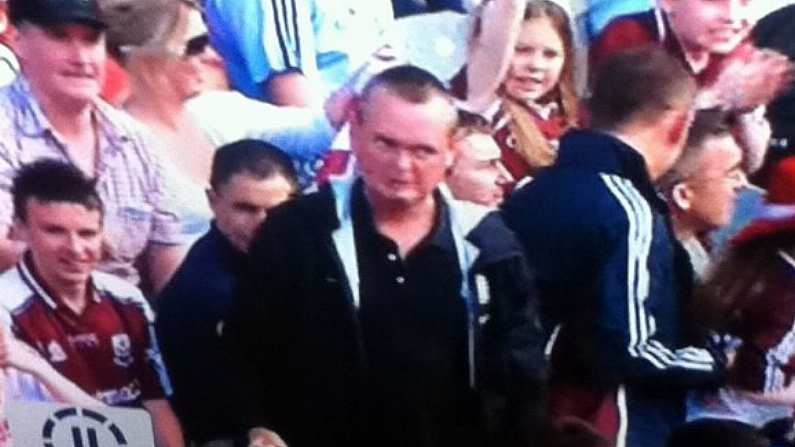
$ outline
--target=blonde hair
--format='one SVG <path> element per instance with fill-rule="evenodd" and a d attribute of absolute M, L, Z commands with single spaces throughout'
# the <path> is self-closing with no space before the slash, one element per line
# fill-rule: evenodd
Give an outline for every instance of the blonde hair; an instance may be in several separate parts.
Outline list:
<path fill-rule="evenodd" d="M 189 31 L 191 14 L 201 10 L 198 4 L 190 0 L 179 0 L 179 6 L 167 17 L 162 20 L 171 24 L 163 32 L 153 35 L 141 46 L 127 47 L 123 49 L 125 67 L 130 75 L 134 91 L 144 91 L 154 94 L 160 94 L 173 89 L 168 80 L 168 73 L 172 71 L 172 65 L 181 58 L 184 48 L 184 37 Z"/>

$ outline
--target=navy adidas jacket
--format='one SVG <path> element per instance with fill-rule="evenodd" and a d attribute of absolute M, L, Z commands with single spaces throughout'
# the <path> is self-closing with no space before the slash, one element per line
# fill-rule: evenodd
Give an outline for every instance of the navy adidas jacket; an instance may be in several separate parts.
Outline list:
<path fill-rule="evenodd" d="M 659 198 L 650 180 L 644 159 L 637 151 L 610 135 L 591 131 L 572 131 L 562 139 L 558 163 L 513 195 L 504 207 L 503 216 L 525 248 L 530 264 L 536 271 L 545 324 L 548 329 L 562 325 L 551 355 L 551 381 L 578 387 L 575 406 L 587 400 L 581 397 L 589 388 L 616 398 L 619 426 L 623 428 L 624 444 L 651 447 L 662 444 L 669 429 L 684 417 L 684 391 L 688 388 L 713 384 L 723 373 L 707 350 L 683 345 L 683 306 L 690 293 L 692 274 L 687 255 L 675 239 L 670 226 L 666 203 Z M 633 427 L 645 426 L 642 441 L 638 441 Z M 639 417 L 648 421 L 633 426 Z M 616 438 L 620 433 L 604 433 Z"/>

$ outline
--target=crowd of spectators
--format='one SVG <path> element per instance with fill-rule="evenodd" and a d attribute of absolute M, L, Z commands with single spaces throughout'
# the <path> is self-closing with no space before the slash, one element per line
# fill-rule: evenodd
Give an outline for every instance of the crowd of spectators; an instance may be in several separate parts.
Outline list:
<path fill-rule="evenodd" d="M 344 0 L 0 0 L 0 407 L 17 400 L 145 409 L 151 419 L 156 447 L 474 446 L 529 447 L 795 446 L 795 134 L 792 116 L 795 5 L 769 8 L 760 0 L 666 0 L 616 3 L 610 20 L 605 3 L 558 0 L 406 1 Z M 426 24 L 465 20 L 468 37 L 443 39 Z M 0 447 L 32 445 L 1 423 Z M 406 40 L 421 41 L 427 68 L 405 53 Z M 577 27 L 583 2 L 591 21 L 585 37 Z M 462 64 L 450 57 L 457 48 L 467 55 Z M 433 71 L 444 65 L 448 80 Z"/>

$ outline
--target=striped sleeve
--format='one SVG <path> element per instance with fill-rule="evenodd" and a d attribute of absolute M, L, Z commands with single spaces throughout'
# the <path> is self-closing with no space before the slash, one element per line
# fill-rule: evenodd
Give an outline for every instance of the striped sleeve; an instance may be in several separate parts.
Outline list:
<path fill-rule="evenodd" d="M 314 36 L 314 31 L 312 21 L 312 2 L 305 0 L 262 0 L 263 10 L 263 32 L 261 44 L 264 49 L 271 71 L 276 72 L 281 72 L 293 69 L 299 70 L 305 74 L 316 71 Z"/>
<path fill-rule="evenodd" d="M 626 218 L 627 227 L 626 236 L 615 241 L 606 257 L 606 263 L 601 267 L 600 282 L 602 300 L 599 310 L 597 324 L 605 342 L 611 345 L 608 356 L 614 357 L 605 364 L 618 369 L 619 373 L 635 376 L 657 375 L 669 371 L 680 370 L 710 373 L 714 370 L 714 361 L 708 350 L 692 347 L 674 349 L 664 344 L 657 338 L 657 323 L 649 305 L 650 281 L 649 263 L 653 240 L 654 217 L 649 204 L 628 180 L 617 176 L 602 174 L 601 179 L 612 197 L 619 205 Z"/>

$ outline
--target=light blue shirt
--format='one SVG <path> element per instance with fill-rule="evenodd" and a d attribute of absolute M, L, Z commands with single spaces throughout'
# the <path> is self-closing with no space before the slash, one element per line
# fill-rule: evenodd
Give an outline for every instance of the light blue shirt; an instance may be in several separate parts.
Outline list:
<path fill-rule="evenodd" d="M 319 77 L 326 90 L 330 91 L 343 84 L 350 72 L 347 46 L 357 45 L 345 39 L 344 10 L 336 0 L 288 0 L 280 1 L 258 0 L 207 0 L 205 8 L 213 45 L 225 60 L 233 87 L 253 99 L 269 100 L 261 86 L 274 75 L 291 71 L 298 71 L 311 78 Z"/>

